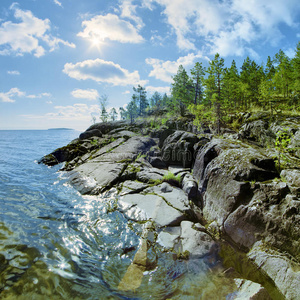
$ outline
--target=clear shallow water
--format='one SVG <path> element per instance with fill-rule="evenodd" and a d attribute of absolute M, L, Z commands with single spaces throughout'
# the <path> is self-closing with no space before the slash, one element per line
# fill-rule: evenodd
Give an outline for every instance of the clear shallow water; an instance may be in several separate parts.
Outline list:
<path fill-rule="evenodd" d="M 94 197 L 81 195 L 67 183 L 66 175 L 58 171 L 59 166 L 51 168 L 37 164 L 37 160 L 46 154 L 78 137 L 79 132 L 73 131 L 0 131 L 0 299 L 206 299 L 224 299 L 234 290 L 233 281 L 224 276 L 220 265 L 215 260 L 211 261 L 194 260 L 188 261 L 175 260 L 173 254 L 157 251 L 158 264 L 155 270 L 145 273 L 140 287 L 135 291 L 125 292 L 118 290 L 118 286 L 133 258 L 139 243 L 139 234 L 142 229 L 141 225 L 128 226 L 128 221 L 118 211 L 108 213 L 108 202 L 115 199 L 115 193 Z M 125 254 L 123 249 L 134 249 Z"/>

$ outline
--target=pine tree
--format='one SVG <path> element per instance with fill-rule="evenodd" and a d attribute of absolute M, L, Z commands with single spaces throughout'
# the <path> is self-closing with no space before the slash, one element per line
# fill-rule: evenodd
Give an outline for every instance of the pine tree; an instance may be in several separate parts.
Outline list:
<path fill-rule="evenodd" d="M 291 95 L 291 86 L 293 74 L 292 69 L 291 62 L 288 56 L 280 49 L 278 53 L 276 55 L 275 53 L 275 58 L 274 60 L 276 64 L 275 68 L 276 72 L 273 78 L 277 93 L 278 97 L 284 100 L 288 99 Z"/>
<path fill-rule="evenodd" d="M 223 89 L 224 101 L 226 105 L 227 109 L 236 110 L 238 107 L 240 103 L 241 95 L 240 82 L 240 78 L 236 64 L 235 60 L 233 60 L 230 68 L 225 68 Z"/>
<path fill-rule="evenodd" d="M 138 107 L 138 115 L 141 116 L 145 115 L 146 109 L 149 106 L 147 98 L 147 93 L 145 89 L 145 88 L 140 85 L 139 84 L 137 88 L 133 87 L 134 93 L 133 97 L 135 98 L 136 103 Z"/>
<path fill-rule="evenodd" d="M 116 120 L 118 115 L 116 109 L 113 107 L 110 112 L 110 117 L 112 121 L 115 121 Z"/>
<path fill-rule="evenodd" d="M 296 107 L 299 103 L 300 95 L 300 42 L 298 42 L 295 53 L 295 57 L 292 60 L 293 74 L 292 72 L 293 80 L 293 87 L 294 99 L 294 103 L 293 103 Z"/>
<path fill-rule="evenodd" d="M 206 81 L 206 86 L 207 92 L 206 96 L 210 97 L 211 100 L 214 106 L 215 119 L 216 125 L 217 134 L 220 134 L 221 125 L 222 121 L 224 105 L 224 97 L 222 89 L 223 87 L 223 83 L 225 71 L 224 66 L 224 59 L 217 53 L 215 56 L 214 60 L 211 61 L 209 67 L 207 71 L 209 75 Z"/>
<path fill-rule="evenodd" d="M 125 120 L 127 117 L 127 111 L 123 108 L 125 107 L 121 107 L 119 108 L 121 120 Z"/>
<path fill-rule="evenodd" d="M 131 122 L 132 123 L 133 123 L 135 119 L 138 115 L 139 108 L 138 108 L 135 97 L 133 97 L 133 98 L 129 103 L 127 107 L 127 115 Z"/>
<path fill-rule="evenodd" d="M 180 115 L 184 115 L 186 107 L 192 102 L 193 96 L 192 91 L 193 87 L 192 82 L 183 66 L 181 64 L 179 67 L 176 75 L 172 77 L 173 80 L 171 91 L 173 101 L 172 106 L 172 110 L 173 110 L 180 113 Z"/>
<path fill-rule="evenodd" d="M 193 69 L 191 69 L 191 73 L 194 87 L 195 92 L 194 101 L 194 105 L 199 104 L 202 102 L 203 96 L 203 85 L 205 72 L 205 68 L 203 68 L 202 63 L 196 62 L 196 63 Z"/>
<path fill-rule="evenodd" d="M 106 95 L 102 95 L 99 100 L 100 102 L 101 111 L 100 118 L 102 122 L 107 122 L 108 120 L 108 114 L 106 108 L 108 100 L 108 96 Z"/>

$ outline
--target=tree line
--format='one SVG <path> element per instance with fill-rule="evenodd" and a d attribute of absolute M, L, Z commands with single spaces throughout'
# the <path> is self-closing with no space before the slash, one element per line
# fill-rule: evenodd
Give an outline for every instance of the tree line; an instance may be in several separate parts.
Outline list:
<path fill-rule="evenodd" d="M 247 57 L 244 61 L 239 71 L 234 60 L 233 60 L 230 67 L 225 67 L 225 60 L 217 53 L 206 69 L 201 62 L 196 62 L 193 68 L 188 73 L 182 65 L 180 65 L 176 74 L 172 78 L 170 96 L 156 92 L 148 100 L 146 89 L 139 85 L 133 88 L 134 92 L 131 99 L 126 108 L 119 108 L 121 119 L 128 119 L 132 122 L 138 117 L 143 117 L 147 115 L 156 115 L 170 113 L 183 116 L 188 112 L 193 114 L 198 122 L 202 123 L 214 121 L 218 132 L 226 116 L 237 112 L 246 111 L 254 107 L 272 112 L 283 110 L 294 110 L 299 111 L 300 85 L 300 42 L 298 42 L 295 51 L 295 56 L 291 59 L 281 50 L 272 58 L 269 56 L 266 63 L 259 64 Z"/>

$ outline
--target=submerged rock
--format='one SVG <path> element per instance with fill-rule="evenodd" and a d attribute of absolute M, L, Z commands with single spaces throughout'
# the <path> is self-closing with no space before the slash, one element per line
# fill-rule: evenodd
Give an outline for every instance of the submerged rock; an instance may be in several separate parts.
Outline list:
<path fill-rule="evenodd" d="M 251 281 L 250 280 L 240 279 L 235 279 L 235 282 L 238 288 L 237 292 L 234 293 L 228 297 L 228 300 L 246 300 L 244 299 L 251 300 L 272 300 L 272 299 L 265 288 L 259 284 Z"/>

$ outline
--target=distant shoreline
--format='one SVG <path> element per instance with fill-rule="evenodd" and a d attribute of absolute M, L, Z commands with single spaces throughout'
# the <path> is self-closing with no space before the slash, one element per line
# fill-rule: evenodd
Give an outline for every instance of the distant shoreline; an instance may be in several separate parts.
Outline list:
<path fill-rule="evenodd" d="M 73 130 L 75 129 L 67 128 L 50 128 L 47 130 Z"/>

